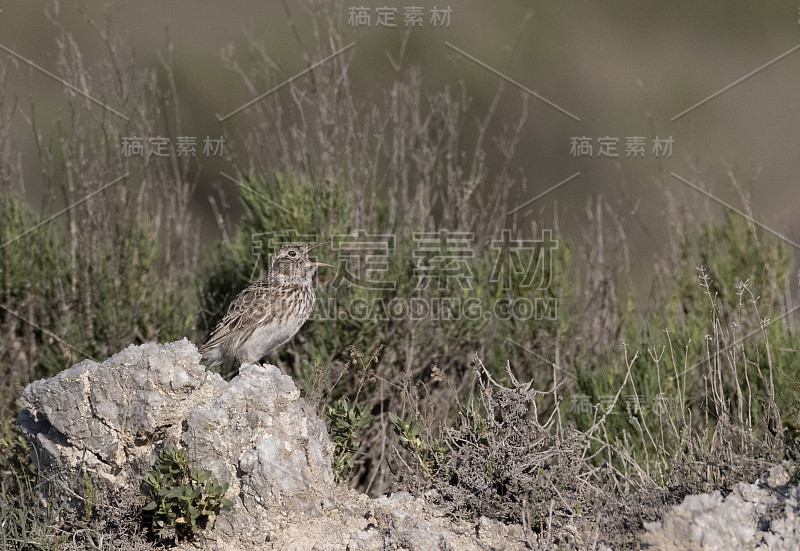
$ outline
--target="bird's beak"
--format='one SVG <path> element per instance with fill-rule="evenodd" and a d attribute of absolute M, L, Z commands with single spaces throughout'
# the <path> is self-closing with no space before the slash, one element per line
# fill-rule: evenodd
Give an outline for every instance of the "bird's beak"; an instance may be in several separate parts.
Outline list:
<path fill-rule="evenodd" d="M 324 241 L 316 243 L 309 247 L 309 251 L 319 246 L 330 243 L 330 239 Z M 313 262 L 309 262 L 313 266 L 317 266 L 334 267 L 333 265 L 325 263 Z M 308 260 L 308 255 L 307 258 Z"/>

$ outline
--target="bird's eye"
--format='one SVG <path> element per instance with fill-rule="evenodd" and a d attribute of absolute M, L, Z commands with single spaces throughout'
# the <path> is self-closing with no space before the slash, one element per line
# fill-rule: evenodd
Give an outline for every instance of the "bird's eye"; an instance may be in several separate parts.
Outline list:
<path fill-rule="evenodd" d="M 296 251 L 292 250 L 293 251 L 289 251 L 289 253 L 288 253 L 290 257 L 296 257 L 297 254 Z"/>

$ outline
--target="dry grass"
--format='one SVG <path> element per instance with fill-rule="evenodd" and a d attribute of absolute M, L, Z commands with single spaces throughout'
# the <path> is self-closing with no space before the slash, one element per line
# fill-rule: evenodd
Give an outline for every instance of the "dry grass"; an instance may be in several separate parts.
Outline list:
<path fill-rule="evenodd" d="M 0 322 L 7 337 L 0 346 L 0 413 L 5 417 L 14 413 L 13 403 L 25 384 L 38 377 L 56 372 L 88 356 L 102 359 L 130 343 L 174 337 L 191 327 L 167 327 L 168 311 L 161 310 L 153 301 L 176 299 L 166 296 L 167 290 L 185 286 L 198 268 L 198 222 L 190 208 L 194 184 L 189 178 L 189 159 L 175 156 L 174 137 L 181 133 L 179 112 L 159 90 L 154 69 L 139 69 L 130 47 L 123 42 L 109 6 L 105 21 L 88 20 L 104 43 L 108 55 L 89 67 L 73 35 L 54 17 L 51 21 L 56 31 L 56 72 L 63 80 L 127 114 L 127 121 L 66 89 L 63 107 L 54 121 L 41 121 L 31 92 L 29 105 L 20 105 L 7 77 L 15 62 L 0 61 L 0 116 L 7 122 L 19 117 L 27 122 L 36 145 L 39 180 L 26 187 L 41 190 L 45 214 L 72 206 L 50 221 L 46 214 L 37 215 L 19 202 L 24 189 L 21 153 L 12 141 L 11 124 L 0 124 L 0 197 L 3 219 L 3 255 L 0 288 Z M 123 138 L 172 136 L 168 159 L 122 155 Z M 26 86 L 33 91 L 37 74 L 27 72 Z M 171 75 L 171 67 L 167 61 L 162 69 Z"/>

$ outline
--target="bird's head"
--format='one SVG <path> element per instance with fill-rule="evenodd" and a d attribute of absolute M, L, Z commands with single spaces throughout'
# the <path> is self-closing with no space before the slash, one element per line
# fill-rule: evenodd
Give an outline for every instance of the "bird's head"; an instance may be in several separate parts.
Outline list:
<path fill-rule="evenodd" d="M 308 256 L 309 251 L 321 245 L 328 243 L 330 241 L 325 241 L 313 244 L 293 244 L 287 245 L 278 250 L 272 259 L 269 272 L 276 277 L 287 280 L 297 280 L 301 281 L 311 277 L 319 266 L 325 266 L 332 267 L 332 265 L 319 262 L 312 262 Z"/>

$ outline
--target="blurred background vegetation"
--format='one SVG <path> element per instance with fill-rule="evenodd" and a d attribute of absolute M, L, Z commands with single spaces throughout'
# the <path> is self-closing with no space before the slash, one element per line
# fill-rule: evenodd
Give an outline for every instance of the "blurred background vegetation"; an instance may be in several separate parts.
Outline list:
<path fill-rule="evenodd" d="M 516 391 L 521 380 L 540 393 L 521 398 L 546 434 L 592 435 L 574 452 L 589 464 L 634 473 L 640 487 L 679 488 L 674 496 L 753 478 L 765 462 L 793 459 L 798 432 L 797 266 L 793 245 L 669 176 L 672 170 L 798 241 L 796 180 L 798 103 L 781 99 L 800 84 L 789 63 L 776 65 L 674 124 L 670 117 L 791 47 L 796 33 L 797 6 L 681 3 L 683 10 L 651 3 L 504 4 L 504 8 L 454 4 L 449 28 L 357 29 L 347 24 L 348 4 L 289 1 L 240 9 L 225 19 L 182 3 L 71 7 L 37 3 L 3 5 L 2 42 L 126 115 L 121 118 L 47 78 L 17 56 L 2 54 L 0 65 L 0 417 L 13 420 L 23 386 L 87 358 L 100 361 L 131 344 L 187 338 L 199 344 L 224 313 L 229 301 L 264 269 L 273 249 L 283 241 L 334 239 L 317 257 L 338 267 L 317 272 L 318 309 L 296 339 L 268 359 L 293 376 L 320 413 L 342 420 L 350 403 L 372 417 L 358 425 L 360 446 L 342 444 L 351 485 L 377 495 L 416 480 L 417 487 L 449 488 L 475 466 L 442 442 L 469 441 L 491 454 L 492 430 L 507 431 L 484 400 L 489 379 Z M 479 304 L 481 313 L 526 300 L 558 304 L 552 315 L 427 317 L 355 315 L 354 304 L 386 304 L 398 299 Z M 433 283 L 419 289 L 418 234 L 440 236 L 442 231 L 469 236 L 468 286 Z M 392 236 L 381 277 L 395 286 L 380 288 L 339 282 L 348 238 Z M 581 117 L 579 124 L 455 53 L 443 41 L 454 43 Z M 620 159 L 574 158 L 569 146 L 571 136 L 620 137 Z M 631 136 L 674 136 L 673 157 L 625 159 L 624 139 Z M 538 269 L 532 286 L 525 271 L 492 277 L 509 248 L 497 247 L 504 237 L 532 242 L 521 254 Z M 503 501 L 510 483 L 497 480 L 498 462 L 485 489 L 504 504 L 489 512 L 466 494 L 455 508 L 520 521 L 519 512 Z M 354 40 L 356 46 L 220 124 L 213 115 L 225 114 Z M 122 155 L 123 137 L 170 137 L 165 157 Z M 27 451 L 5 422 L 0 457 L 7 478 Z M 581 176 L 522 210 L 515 208 L 577 171 Z M 177 155 L 178 136 L 198 136 L 197 157 Z M 200 154 L 205 136 L 226 139 L 222 156 Z M 25 18 L 48 30 L 31 36 L 10 23 Z M 374 250 L 356 261 L 359 274 L 380 256 Z M 437 255 L 459 255 L 450 242 Z M 169 30 L 152 27 L 157 12 Z"/>

